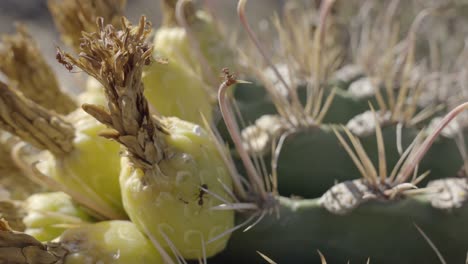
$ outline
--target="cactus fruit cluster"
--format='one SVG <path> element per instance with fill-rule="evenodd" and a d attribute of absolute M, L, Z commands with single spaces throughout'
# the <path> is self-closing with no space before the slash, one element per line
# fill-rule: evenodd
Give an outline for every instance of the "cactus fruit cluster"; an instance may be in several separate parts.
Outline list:
<path fill-rule="evenodd" d="M 468 109 L 466 33 L 468 5 L 462 1 L 343 1 L 337 0 L 287 1 L 278 14 L 261 22 L 259 28 L 250 25 L 253 1 L 239 0 L 237 10 L 239 28 L 227 28 L 207 0 L 203 5 L 189 0 L 161 0 L 162 25 L 155 29 L 144 15 L 133 25 L 125 16 L 126 0 L 49 0 L 48 6 L 61 37 L 55 59 L 64 69 L 86 77 L 80 94 L 72 97 L 62 85 L 24 25 L 18 25 L 15 34 L 2 36 L 0 44 L 0 72 L 6 79 L 0 82 L 0 263 L 157 263 L 346 263 L 461 263 L 467 259 L 468 231 L 463 227 L 468 218 L 468 159 L 466 143 L 468 120 L 464 111 Z"/>

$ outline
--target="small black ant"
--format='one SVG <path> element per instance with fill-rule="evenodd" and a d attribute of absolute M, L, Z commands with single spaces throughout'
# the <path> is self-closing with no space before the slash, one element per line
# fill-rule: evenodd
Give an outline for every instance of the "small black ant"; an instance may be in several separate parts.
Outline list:
<path fill-rule="evenodd" d="M 199 206 L 203 206 L 203 197 L 206 193 L 207 195 L 208 185 L 206 184 L 202 184 L 200 187 L 200 191 L 197 196 L 198 198 L 198 204 Z"/>
<path fill-rule="evenodd" d="M 56 56 L 56 60 L 61 64 L 70 72 L 72 71 L 74 66 L 69 62 L 67 61 L 65 56 L 63 52 L 57 46 Z"/>

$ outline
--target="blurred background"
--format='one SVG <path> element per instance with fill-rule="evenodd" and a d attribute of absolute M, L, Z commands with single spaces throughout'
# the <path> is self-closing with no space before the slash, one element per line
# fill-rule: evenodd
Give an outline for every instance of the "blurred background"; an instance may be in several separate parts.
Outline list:
<path fill-rule="evenodd" d="M 59 36 L 47 7 L 47 0 L 0 0 L 0 35 L 7 33 L 13 33 L 15 28 L 15 22 L 22 22 L 26 24 L 31 34 L 35 39 L 46 57 L 49 63 L 58 74 L 63 87 L 74 92 L 79 90 L 76 86 L 76 78 L 79 78 L 79 74 L 70 74 L 59 64 L 55 60 L 56 46 L 64 46 L 60 41 Z M 133 22 L 136 22 L 141 15 L 146 15 L 155 27 L 160 24 L 161 19 L 160 6 L 159 0 L 127 0 L 126 16 Z M 237 0 L 194 0 L 199 4 L 207 4 L 216 14 L 218 18 L 224 22 L 226 26 L 230 27 L 237 28 L 238 24 L 236 13 Z M 255 25 L 267 20 L 275 11 L 279 10 L 286 0 L 253 0 L 248 3 L 248 14 Z"/>

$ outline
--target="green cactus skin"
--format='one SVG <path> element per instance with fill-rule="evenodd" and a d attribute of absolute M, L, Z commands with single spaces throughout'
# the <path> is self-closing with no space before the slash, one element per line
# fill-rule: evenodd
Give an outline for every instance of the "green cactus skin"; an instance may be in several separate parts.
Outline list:
<path fill-rule="evenodd" d="M 332 123 L 334 124 L 345 123 L 347 122 L 355 116 L 369 109 L 369 101 L 374 105 L 376 105 L 376 101 L 374 97 L 368 98 L 356 98 L 348 91 L 338 87 L 334 88 L 336 94 L 332 103 L 327 113 L 324 118 L 323 123 L 327 124 Z"/>
<path fill-rule="evenodd" d="M 421 162 L 419 168 L 420 173 L 430 170 L 431 172 L 427 178 L 421 183 L 424 185 L 430 180 L 455 176 L 463 164 L 463 160 L 460 154 L 458 148 L 454 139 L 443 136 L 439 136 L 431 147 Z M 391 169 L 399 159 L 399 156 L 396 145 L 396 126 L 393 125 L 382 129 L 386 151 L 386 159 Z M 373 134 L 361 139 L 362 143 L 374 164 L 377 164 L 378 155 L 376 138 L 374 134 Z M 409 146 L 419 131 L 417 128 L 403 128 L 402 133 L 402 145 L 403 149 Z"/>
<path fill-rule="evenodd" d="M 339 143 L 330 126 L 322 125 L 321 127 L 291 135 L 284 143 L 278 159 L 278 184 L 280 194 L 284 196 L 295 195 L 307 198 L 312 198 L 320 196 L 336 182 L 340 182 L 360 178 L 361 176 L 351 159 L 344 149 Z M 439 137 L 420 164 L 419 170 L 421 173 L 427 170 L 432 171 L 423 183 L 431 179 L 437 179 L 456 175 L 463 163 L 454 140 L 446 137 Z M 386 158 L 389 170 L 393 168 L 400 156 L 396 144 L 396 126 L 389 126 L 382 129 L 386 152 Z M 375 134 L 360 138 L 363 146 L 374 164 L 378 164 L 378 158 L 377 144 Z M 402 137 L 402 145 L 403 149 L 409 146 L 419 131 L 415 128 L 403 128 Z M 268 165 L 272 157 L 269 153 L 264 158 Z M 240 171 L 242 171 L 240 161 L 236 159 Z"/>
<path fill-rule="evenodd" d="M 232 236 L 227 248 L 224 252 L 210 263 L 266 263 L 256 252 L 258 250 L 278 263 L 320 263 L 316 254 L 317 248 L 325 255 L 329 263 L 345 263 L 349 260 L 353 263 L 364 263 L 369 256 L 372 263 L 440 263 L 430 246 L 418 232 L 413 224 L 417 224 L 432 240 L 449 263 L 464 263 L 466 256 L 466 246 L 468 242 L 468 231 L 464 226 L 468 218 L 468 209 L 466 205 L 451 212 L 434 209 L 426 198 L 420 196 L 393 202 L 369 202 L 360 206 L 348 215 L 341 216 L 332 214 L 320 206 L 318 199 L 308 200 L 293 200 L 285 197 L 280 198 L 280 219 L 273 215 L 268 216 L 252 229 L 246 232 L 235 232 Z M 246 217 L 238 216 L 237 223 L 243 222 Z"/>
<path fill-rule="evenodd" d="M 81 208 L 74 204 L 69 196 L 61 192 L 54 192 L 52 193 L 40 193 L 32 195 L 25 201 L 25 205 L 27 213 L 23 220 L 26 226 L 25 233 L 30 235 L 43 242 L 51 240 L 59 236 L 67 229 L 67 225 L 78 225 L 93 220 Z"/>
<path fill-rule="evenodd" d="M 163 263 L 160 255 L 147 238 L 138 230 L 134 224 L 128 221 L 121 221 L 115 220 L 86 225 L 81 227 L 67 230 L 61 236 L 59 240 L 60 244 L 71 251 L 65 258 L 64 263 L 69 264 L 95 263 L 110 264 L 150 263 L 155 264 Z"/>
<path fill-rule="evenodd" d="M 251 81 L 253 84 L 246 84 L 244 83 L 236 84 L 233 95 L 242 117 L 246 124 L 246 125 L 254 123 L 256 119 L 266 114 L 276 114 L 277 112 L 274 105 L 263 86 L 256 81 Z M 368 99 L 359 99 L 352 96 L 351 93 L 340 88 L 333 88 L 335 91 L 335 97 L 322 123 L 326 124 L 333 123 L 345 123 L 355 116 L 369 109 Z M 225 126 L 221 119 L 217 126 L 223 139 L 228 142 L 232 142 Z M 299 87 L 298 94 L 303 105 L 306 101 L 306 90 Z M 324 98 L 326 98 L 330 92 L 328 89 L 325 93 Z M 371 98 L 371 103 L 376 104 L 375 99 Z"/>
<path fill-rule="evenodd" d="M 308 131 L 301 132 L 288 138 L 284 144 L 278 160 L 278 181 L 279 191 L 283 196 L 296 195 L 308 198 L 318 197 L 331 187 L 337 181 L 341 182 L 345 180 L 359 178 L 359 173 L 345 151 L 339 144 L 338 140 L 329 126 L 322 126 L 322 127 Z M 270 155 L 265 160 L 271 160 Z"/>

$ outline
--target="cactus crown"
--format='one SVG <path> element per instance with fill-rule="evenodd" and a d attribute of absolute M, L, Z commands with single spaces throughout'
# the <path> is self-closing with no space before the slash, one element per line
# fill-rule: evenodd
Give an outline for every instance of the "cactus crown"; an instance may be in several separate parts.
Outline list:
<path fill-rule="evenodd" d="M 352 134 L 346 127 L 341 126 L 348 137 L 355 150 L 354 152 L 350 146 L 335 127 L 333 130 L 340 142 L 355 164 L 364 179 L 373 189 L 378 191 L 378 195 L 387 198 L 392 199 L 400 193 L 408 190 L 409 189 L 415 189 L 417 184 L 425 178 L 430 173 L 428 171 L 419 176 L 416 175 L 416 170 L 413 177 L 409 183 L 407 183 L 407 176 L 402 176 L 401 171 L 403 171 L 409 167 L 411 159 L 408 157 L 413 157 L 421 140 L 423 133 L 419 133 L 413 142 L 401 156 L 399 160 L 388 176 L 385 150 L 385 145 L 380 124 L 377 120 L 377 115 L 371 105 L 371 108 L 376 121 L 375 132 L 377 139 L 378 155 L 379 165 L 377 171 L 370 158 L 366 153 L 358 137 Z"/>
<path fill-rule="evenodd" d="M 295 128 L 315 126 L 320 124 L 332 102 L 334 97 L 333 90 L 329 95 L 325 94 L 326 87 L 324 85 L 326 75 L 338 65 L 337 60 L 340 49 L 332 42 L 326 44 L 335 48 L 327 49 L 325 45 L 327 21 L 334 1 L 324 1 L 321 7 L 317 28 L 311 33 L 313 27 L 309 21 L 305 20 L 306 12 L 296 16 L 293 11 L 286 13 L 286 24 L 280 24 L 277 19 L 275 23 L 282 44 L 280 54 L 288 54 L 289 50 L 297 50 L 292 54 L 287 56 L 286 72 L 291 78 L 285 77 L 271 59 L 248 23 L 245 13 L 246 0 L 240 0 L 238 6 L 238 14 L 241 22 L 248 35 L 270 69 L 273 73 L 273 79 L 278 79 L 277 86 L 263 72 L 258 70 L 258 62 L 254 62 L 244 54 L 244 58 L 247 62 L 247 66 L 264 84 L 274 103 L 279 114 Z M 299 100 L 298 89 L 301 84 L 306 84 L 307 94 L 305 105 Z M 312 43 L 312 51 L 302 53 L 305 47 L 310 48 L 304 43 Z M 312 54 L 306 56 L 303 54 Z"/>
<path fill-rule="evenodd" d="M 358 26 L 353 33 L 352 49 L 357 51 L 354 54 L 355 63 L 361 66 L 370 77 L 379 109 L 379 116 L 389 115 L 387 122 L 392 123 L 400 123 L 409 126 L 413 126 L 429 118 L 435 113 L 441 110 L 441 106 L 430 104 L 418 112 L 418 103 L 423 89 L 441 75 L 437 73 L 425 72 L 424 63 L 416 64 L 416 58 L 415 49 L 417 32 L 427 17 L 444 14 L 447 10 L 447 6 L 443 5 L 427 8 L 421 11 L 413 21 L 405 38 L 399 41 L 400 25 L 394 18 L 398 5 L 398 1 L 392 1 L 383 9 L 384 13 L 380 15 L 371 23 L 366 19 L 361 22 L 363 26 Z M 365 11 L 363 16 L 368 16 Z M 366 5 L 363 9 L 369 9 Z M 399 88 L 395 92 L 395 87 Z"/>

